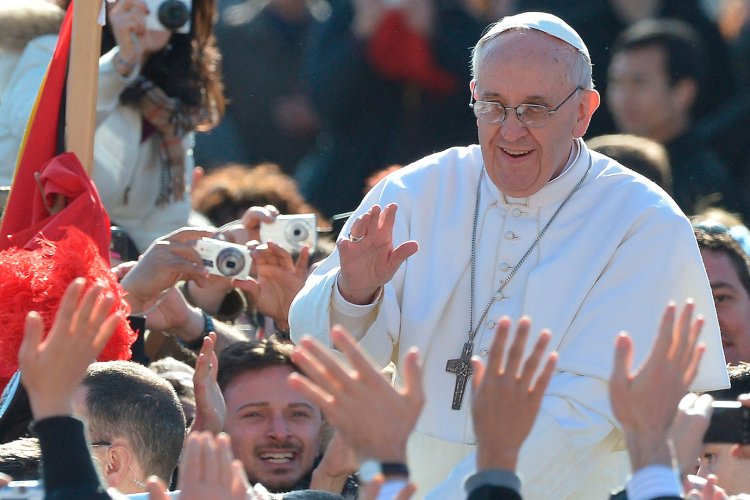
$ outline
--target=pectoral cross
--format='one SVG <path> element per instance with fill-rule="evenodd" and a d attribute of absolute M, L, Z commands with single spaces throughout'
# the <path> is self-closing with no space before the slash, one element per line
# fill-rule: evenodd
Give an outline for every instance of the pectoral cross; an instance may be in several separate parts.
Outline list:
<path fill-rule="evenodd" d="M 448 360 L 446 367 L 446 371 L 456 375 L 456 381 L 453 395 L 452 410 L 460 410 L 467 382 L 472 373 L 471 358 L 473 351 L 473 342 L 468 342 L 464 344 L 463 350 L 459 358 Z"/>

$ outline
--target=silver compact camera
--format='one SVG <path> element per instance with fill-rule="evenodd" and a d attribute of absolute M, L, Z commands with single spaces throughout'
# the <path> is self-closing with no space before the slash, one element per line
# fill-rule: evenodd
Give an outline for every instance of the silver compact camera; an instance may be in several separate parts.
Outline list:
<path fill-rule="evenodd" d="M 147 30 L 158 31 L 168 31 L 185 34 L 190 33 L 191 21 L 192 0 L 145 0 L 149 13 L 146 17 L 145 25 Z"/>
<path fill-rule="evenodd" d="M 247 280 L 249 276 L 250 267 L 252 261 L 249 249 L 245 246 L 210 238 L 203 237 L 195 243 L 194 247 L 200 256 L 204 265 L 210 274 L 234 279 Z"/>
<path fill-rule="evenodd" d="M 313 251 L 317 242 L 316 214 L 299 214 L 297 215 L 279 215 L 273 223 L 262 223 L 260 229 L 260 234 L 262 242 L 272 241 L 291 253 L 300 251 L 303 247 L 308 246 Z"/>
<path fill-rule="evenodd" d="M 5 500 L 44 500 L 45 496 L 45 491 L 43 485 L 38 481 L 32 480 L 30 481 L 12 481 L 6 486 L 0 489 L 0 499 Z"/>

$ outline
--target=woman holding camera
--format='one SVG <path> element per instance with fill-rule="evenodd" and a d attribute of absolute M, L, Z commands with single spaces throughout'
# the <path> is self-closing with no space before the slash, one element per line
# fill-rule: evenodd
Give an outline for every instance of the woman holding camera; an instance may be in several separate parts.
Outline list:
<path fill-rule="evenodd" d="M 220 58 L 213 35 L 213 22 L 216 10 L 215 0 L 118 0 L 107 3 L 108 22 L 104 29 L 99 74 L 93 179 L 112 222 L 122 227 L 142 253 L 156 238 L 188 224 L 193 166 L 193 131 L 209 129 L 217 124 L 224 111 L 224 99 L 219 66 Z M 54 48 L 55 38 L 49 37 L 39 43 L 29 43 L 5 92 L 0 113 L 0 180 L 9 183 L 28 117 Z M 169 20 L 178 21 L 181 13 L 186 23 L 168 28 Z M 159 12 L 168 14 L 159 22 Z"/>
<path fill-rule="evenodd" d="M 194 130 L 206 130 L 217 124 L 224 110 L 224 100 L 219 67 L 219 56 L 213 35 L 215 0 L 119 0 L 109 6 L 108 21 L 103 38 L 103 49 L 114 47 L 101 57 L 94 172 L 93 178 L 112 221 L 125 229 L 142 253 L 155 238 L 187 224 L 190 207 L 190 190 L 194 165 L 192 151 Z M 161 18 L 165 24 L 178 20 L 168 27 L 160 23 L 158 13 L 166 11 L 174 15 Z M 187 24 L 179 25 L 181 12 L 186 14 Z"/>

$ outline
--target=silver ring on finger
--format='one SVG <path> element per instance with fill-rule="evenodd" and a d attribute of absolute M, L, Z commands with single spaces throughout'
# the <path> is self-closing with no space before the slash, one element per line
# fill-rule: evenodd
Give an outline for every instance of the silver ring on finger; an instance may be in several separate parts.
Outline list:
<path fill-rule="evenodd" d="M 354 243 L 358 242 L 364 239 L 365 237 L 365 235 L 364 235 L 360 237 L 355 237 L 349 232 L 347 236 L 348 240 Z"/>

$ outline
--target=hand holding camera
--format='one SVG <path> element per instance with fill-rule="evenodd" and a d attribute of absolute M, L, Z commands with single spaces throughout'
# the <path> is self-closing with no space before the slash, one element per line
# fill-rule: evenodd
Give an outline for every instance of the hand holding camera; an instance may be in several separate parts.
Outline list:
<path fill-rule="evenodd" d="M 288 318 L 289 308 L 293 299 L 303 286 L 307 276 L 310 252 L 307 247 L 303 247 L 295 262 L 289 252 L 273 242 L 258 245 L 253 251 L 257 279 L 235 282 L 235 286 L 246 294 L 248 301 L 254 305 L 260 313 L 273 318 L 277 328 L 284 330 L 288 329 Z"/>
<path fill-rule="evenodd" d="M 250 255 L 250 251 L 246 246 L 211 238 L 204 237 L 196 242 L 194 248 L 200 257 L 203 264 L 209 273 L 217 276 L 239 280 L 247 280 L 249 276 L 252 259 Z"/>

